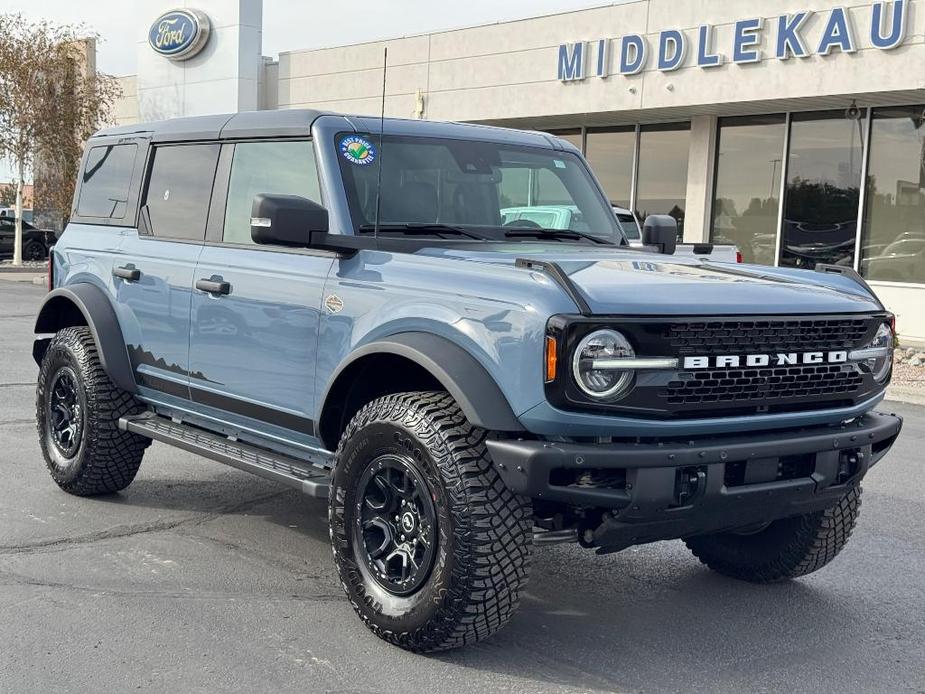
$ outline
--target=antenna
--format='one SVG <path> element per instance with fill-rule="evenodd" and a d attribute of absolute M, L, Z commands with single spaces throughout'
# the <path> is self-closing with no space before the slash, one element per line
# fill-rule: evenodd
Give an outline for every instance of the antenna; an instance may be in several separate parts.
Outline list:
<path fill-rule="evenodd" d="M 378 238 L 380 219 L 381 189 L 382 163 L 384 151 L 384 122 L 386 91 L 387 63 L 387 58 L 388 48 L 384 46 L 383 60 L 382 83 L 381 108 L 380 112 L 379 153 L 377 172 L 377 182 L 375 212 L 374 231 L 374 239 Z"/>

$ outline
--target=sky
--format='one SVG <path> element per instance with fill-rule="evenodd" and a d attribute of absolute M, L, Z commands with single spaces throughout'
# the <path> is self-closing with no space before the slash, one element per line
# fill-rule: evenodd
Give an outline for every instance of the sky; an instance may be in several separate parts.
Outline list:
<path fill-rule="evenodd" d="M 264 0 L 263 54 L 275 57 L 281 51 L 332 46 L 514 19 L 609 4 L 613 0 L 466 0 L 462 2 L 446 0 L 352 0 L 348 5 L 332 2 L 285 0 Z M 101 35 L 102 40 L 98 48 L 98 69 L 117 76 L 134 74 L 136 69 L 136 40 L 139 34 L 139 4 L 134 0 L 0 0 L 0 12 L 18 12 L 30 18 L 41 18 L 69 24 L 84 24 Z"/>
<path fill-rule="evenodd" d="M 620 0 L 467 0 L 461 2 L 445 0 L 351 0 L 348 14 L 339 3 L 310 0 L 263 0 L 263 55 L 275 57 L 282 51 L 327 47 L 509 20 L 628 1 Z M 83 25 L 100 35 L 97 53 L 97 68 L 116 77 L 136 73 L 140 7 L 145 4 L 134 0 L 0 0 L 0 13 L 19 13 L 30 19 L 47 19 L 58 23 Z M 13 179 L 7 162 L 0 160 L 0 182 Z"/>

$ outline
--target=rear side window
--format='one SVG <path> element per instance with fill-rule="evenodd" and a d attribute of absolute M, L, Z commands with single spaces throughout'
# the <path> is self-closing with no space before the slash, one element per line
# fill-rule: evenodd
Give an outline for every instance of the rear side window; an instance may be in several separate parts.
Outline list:
<path fill-rule="evenodd" d="M 308 141 L 238 143 L 235 147 L 231 171 L 224 224 L 223 241 L 227 243 L 252 244 L 250 220 L 254 197 L 259 194 L 278 194 L 297 195 L 321 203 L 319 182 L 312 144 Z"/>
<path fill-rule="evenodd" d="M 203 240 L 220 146 L 216 144 L 164 146 L 155 148 L 145 201 L 150 219 L 153 236 L 190 240 Z"/>
<path fill-rule="evenodd" d="M 119 144 L 121 145 L 98 146 L 90 149 L 82 175 L 77 210 L 78 216 L 113 219 L 121 219 L 125 217 L 135 159 L 138 149 L 136 144 Z"/>

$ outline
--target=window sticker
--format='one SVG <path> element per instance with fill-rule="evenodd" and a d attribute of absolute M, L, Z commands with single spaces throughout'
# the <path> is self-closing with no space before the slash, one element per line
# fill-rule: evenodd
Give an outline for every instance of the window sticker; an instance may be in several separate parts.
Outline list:
<path fill-rule="evenodd" d="M 365 138 L 351 135 L 343 138 L 340 143 L 339 149 L 343 157 L 354 164 L 364 166 L 370 164 L 376 159 L 376 151 L 374 145 Z"/>
<path fill-rule="evenodd" d="M 566 168 L 566 163 L 562 160 L 554 160 L 554 164 L 556 168 L 562 168 L 562 169 Z"/>

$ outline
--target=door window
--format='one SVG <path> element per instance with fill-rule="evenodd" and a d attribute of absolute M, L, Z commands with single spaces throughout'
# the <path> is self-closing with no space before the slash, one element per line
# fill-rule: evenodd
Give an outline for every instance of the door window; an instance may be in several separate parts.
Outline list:
<path fill-rule="evenodd" d="M 159 147 L 155 151 L 147 190 L 146 201 L 150 217 L 151 229 L 154 236 L 203 241 L 220 145 L 214 144 L 197 144 Z"/>
<path fill-rule="evenodd" d="M 277 194 L 296 195 L 321 203 L 320 187 L 312 145 L 311 141 L 240 143 L 235 145 L 225 215 L 223 241 L 227 243 L 252 244 L 250 221 L 252 204 L 255 196 L 259 194 Z"/>

